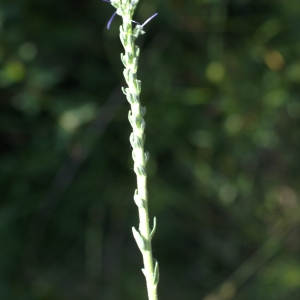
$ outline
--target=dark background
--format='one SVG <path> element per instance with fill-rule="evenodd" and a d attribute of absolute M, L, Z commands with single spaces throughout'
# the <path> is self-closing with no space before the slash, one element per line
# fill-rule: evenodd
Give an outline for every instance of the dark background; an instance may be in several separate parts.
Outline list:
<path fill-rule="evenodd" d="M 194 299 L 211 300 L 275 300 L 300 299 L 300 208 L 299 204 L 300 164 L 299 152 L 300 146 L 300 0 L 141 0 L 133 19 L 142 23 L 156 11 L 160 14 L 145 26 L 146 34 L 137 40 L 141 50 L 139 77 L 142 81 L 142 103 L 147 107 L 146 148 L 151 154 L 148 166 L 150 205 L 150 214 L 157 217 L 157 230 L 153 242 L 154 255 L 160 266 L 159 299 L 172 300 Z M 118 300 L 146 300 L 141 256 L 132 236 L 131 227 L 138 225 L 137 210 L 133 200 L 135 182 L 129 137 L 131 128 L 127 118 L 129 106 L 120 88 L 124 83 L 120 58 L 122 49 L 118 36 L 120 17 L 116 16 L 109 31 L 105 27 L 114 10 L 110 4 L 99 0 L 0 0 L 0 275 L 0 300 L 77 300 L 81 299 Z"/>

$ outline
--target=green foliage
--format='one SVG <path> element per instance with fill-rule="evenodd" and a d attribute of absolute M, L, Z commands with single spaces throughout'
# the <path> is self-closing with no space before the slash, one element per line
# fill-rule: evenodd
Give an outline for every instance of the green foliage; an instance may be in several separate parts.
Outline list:
<path fill-rule="evenodd" d="M 300 163 L 298 158 L 300 141 L 299 129 L 300 107 L 298 96 L 300 75 L 299 36 L 300 5 L 298 0 L 272 1 L 220 1 L 153 1 L 141 0 L 133 19 L 141 24 L 156 11 L 160 13 L 149 27 L 144 28 L 148 35 L 138 41 L 141 50 L 139 77 L 143 83 L 142 98 L 147 110 L 147 149 L 152 154 L 147 166 L 151 215 L 157 216 L 158 223 L 154 241 L 154 256 L 160 261 L 160 299 L 246 300 L 259 299 L 285 300 L 299 298 L 299 203 Z M 104 28 L 113 10 L 109 4 L 92 0 L 84 1 L 2 0 L 0 4 L 0 224 L 0 299 L 57 300 L 64 299 L 145 299 L 144 280 L 139 271 L 141 259 L 130 229 L 137 222 L 136 209 L 131 197 L 135 184 L 129 145 L 128 104 L 119 89 L 124 86 L 120 56 L 122 45 L 116 45 L 116 37 L 121 20 L 116 17 L 109 31 Z"/>

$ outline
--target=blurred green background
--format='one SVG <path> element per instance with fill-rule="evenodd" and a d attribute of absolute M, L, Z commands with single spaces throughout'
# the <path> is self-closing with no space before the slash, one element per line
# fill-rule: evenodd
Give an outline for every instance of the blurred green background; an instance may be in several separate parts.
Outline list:
<path fill-rule="evenodd" d="M 148 165 L 151 216 L 157 216 L 158 226 L 153 242 L 154 255 L 160 263 L 159 299 L 172 300 L 192 299 L 213 300 L 275 300 L 300 299 L 300 208 L 299 204 L 300 168 L 300 0 L 141 0 L 133 20 L 142 23 L 156 11 L 160 14 L 145 26 L 146 34 L 137 40 L 141 50 L 139 77 L 142 81 L 142 103 L 147 107 L 146 148 L 151 156 Z M 131 233 L 131 227 L 138 225 L 137 210 L 133 200 L 135 182 L 129 137 L 131 130 L 127 117 L 129 105 L 119 88 L 124 84 L 120 54 L 122 49 L 118 36 L 120 17 L 115 18 L 108 32 L 106 25 L 114 10 L 110 4 L 97 0 L 1 0 L 0 7 L 0 299 L 7 300 L 125 300 L 146 300 L 145 282 L 141 271 L 142 259 Z"/>

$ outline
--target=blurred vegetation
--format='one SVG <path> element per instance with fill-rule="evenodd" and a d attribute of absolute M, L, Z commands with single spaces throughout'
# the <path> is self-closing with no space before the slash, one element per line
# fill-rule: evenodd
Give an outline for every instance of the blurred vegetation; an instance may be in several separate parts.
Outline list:
<path fill-rule="evenodd" d="M 300 295 L 300 207 L 299 203 L 300 169 L 299 151 L 300 147 L 300 4 L 299 0 L 165 0 L 141 0 L 134 19 L 141 23 L 156 11 L 160 14 L 144 27 L 147 34 L 138 41 L 142 49 L 139 76 L 143 83 L 142 100 L 147 109 L 146 148 L 151 155 L 148 167 L 151 216 L 157 216 L 158 226 L 154 241 L 154 256 L 159 260 L 161 273 L 159 289 L 160 299 L 246 300 L 261 299 L 275 300 L 298 299 Z M 135 185 L 129 140 L 128 104 L 119 88 L 124 84 L 120 59 L 121 46 L 118 37 L 119 16 L 115 18 L 109 31 L 104 28 L 113 12 L 112 6 L 99 0 L 62 0 L 0 0 L 0 241 L 0 298 L 13 300 L 146 299 L 141 257 L 131 233 L 131 227 L 137 224 L 137 211 L 132 199 Z"/>

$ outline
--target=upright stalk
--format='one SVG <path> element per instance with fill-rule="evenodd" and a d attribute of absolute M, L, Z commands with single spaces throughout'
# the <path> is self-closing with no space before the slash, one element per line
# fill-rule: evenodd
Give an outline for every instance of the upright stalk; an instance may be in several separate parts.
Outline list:
<path fill-rule="evenodd" d="M 110 3 L 117 9 L 116 13 L 122 17 L 123 23 L 120 27 L 120 39 L 126 53 L 120 55 L 125 68 L 123 73 L 128 87 L 121 88 L 131 106 L 128 117 L 133 130 L 130 136 L 130 142 L 133 149 L 132 154 L 134 165 L 134 169 L 137 179 L 137 188 L 134 194 L 134 201 L 138 207 L 139 217 L 139 231 L 132 227 L 133 235 L 140 250 L 143 257 L 144 267 L 142 270 L 146 280 L 148 295 L 149 300 L 157 300 L 157 287 L 159 276 L 158 264 L 153 258 L 152 253 L 151 240 L 155 232 L 156 222 L 155 217 L 152 231 L 150 230 L 148 208 L 147 178 L 146 171 L 146 165 L 150 155 L 144 149 L 145 136 L 144 132 L 146 124 L 143 118 L 147 109 L 141 106 L 140 100 L 141 86 L 141 81 L 137 79 L 138 62 L 140 51 L 139 47 L 135 43 L 138 36 L 144 33 L 143 27 L 153 16 L 146 21 L 143 25 L 137 24 L 133 27 L 132 17 L 137 4 L 139 0 L 111 0 Z M 108 26 L 110 25 L 111 19 Z"/>

